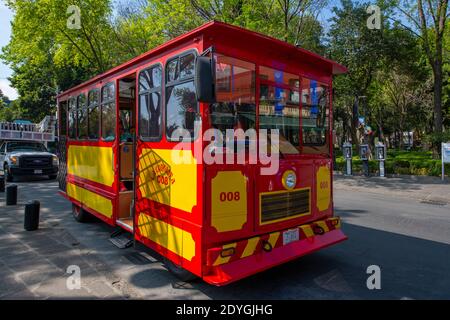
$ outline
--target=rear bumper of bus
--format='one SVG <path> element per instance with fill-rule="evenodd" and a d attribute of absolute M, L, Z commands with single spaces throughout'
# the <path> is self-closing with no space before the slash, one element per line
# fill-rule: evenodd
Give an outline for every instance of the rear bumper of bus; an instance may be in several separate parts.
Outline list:
<path fill-rule="evenodd" d="M 340 229 L 340 218 L 332 218 L 326 220 L 318 221 L 307 225 L 299 226 L 299 239 L 288 244 L 284 244 L 283 234 L 292 230 L 288 230 L 277 232 L 238 242 L 225 245 L 219 248 L 215 248 L 208 250 L 207 257 L 207 274 L 203 276 L 205 282 L 218 286 L 223 286 L 273 267 L 346 240 L 347 236 Z"/>

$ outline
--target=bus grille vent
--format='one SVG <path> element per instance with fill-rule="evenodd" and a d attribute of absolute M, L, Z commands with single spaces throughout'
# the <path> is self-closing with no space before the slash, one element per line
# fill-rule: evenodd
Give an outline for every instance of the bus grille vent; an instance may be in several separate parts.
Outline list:
<path fill-rule="evenodd" d="M 266 194 L 261 195 L 261 220 L 263 224 L 271 221 L 293 217 L 310 213 L 310 189 L 303 189 L 305 190 L 300 190 L 289 192 Z"/>

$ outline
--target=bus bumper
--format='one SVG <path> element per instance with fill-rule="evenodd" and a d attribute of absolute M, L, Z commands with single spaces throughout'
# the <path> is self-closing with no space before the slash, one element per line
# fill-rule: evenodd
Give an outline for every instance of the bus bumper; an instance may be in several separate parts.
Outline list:
<path fill-rule="evenodd" d="M 300 231 L 300 240 L 284 245 L 283 242 L 283 232 L 279 232 L 259 237 L 259 241 L 251 239 L 232 244 L 225 245 L 220 248 L 216 248 L 208 250 L 207 274 L 203 276 L 204 281 L 213 285 L 219 286 L 223 286 L 273 267 L 346 240 L 347 236 L 340 229 L 340 218 L 332 218 L 321 222 L 299 227 Z M 257 243 L 254 247 L 254 253 L 249 255 L 248 246 L 251 242 Z M 234 247 L 234 254 L 228 257 L 223 257 L 222 253 L 231 252 Z M 318 225 L 324 226 L 325 230 L 322 229 L 323 233 L 315 228 Z M 335 226 L 331 226 L 332 221 L 339 221 Z M 303 230 L 308 230 L 309 227 L 312 232 L 303 232 Z M 325 226 L 330 225 L 330 229 Z"/>

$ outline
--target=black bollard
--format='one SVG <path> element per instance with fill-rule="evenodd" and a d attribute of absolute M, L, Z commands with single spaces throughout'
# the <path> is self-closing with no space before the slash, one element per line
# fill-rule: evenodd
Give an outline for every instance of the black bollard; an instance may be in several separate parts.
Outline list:
<path fill-rule="evenodd" d="M 5 180 L 4 176 L 0 176 L 0 192 L 5 192 Z"/>
<path fill-rule="evenodd" d="M 25 206 L 25 210 L 24 227 L 26 231 L 34 231 L 38 229 L 39 225 L 39 221 L 40 203 L 39 201 L 29 201 Z"/>
<path fill-rule="evenodd" d="M 17 203 L 17 185 L 10 185 L 6 187 L 6 205 L 16 205 Z"/>

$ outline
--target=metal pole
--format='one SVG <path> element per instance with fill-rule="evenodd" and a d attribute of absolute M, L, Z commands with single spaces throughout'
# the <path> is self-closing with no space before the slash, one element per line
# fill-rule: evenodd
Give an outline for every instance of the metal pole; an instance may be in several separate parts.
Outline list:
<path fill-rule="evenodd" d="M 384 160 L 381 160 L 380 163 L 379 167 L 380 169 L 380 177 L 385 177 L 385 164 Z"/>
<path fill-rule="evenodd" d="M 347 159 L 346 164 L 346 176 L 351 176 L 352 174 L 352 161 L 351 159 Z"/>
<path fill-rule="evenodd" d="M 442 180 L 444 183 L 445 179 L 445 169 L 444 156 L 445 158 L 444 151 L 444 145 L 442 142 L 441 146 L 441 150 L 442 166 Z"/>
<path fill-rule="evenodd" d="M 363 167 L 364 175 L 367 177 L 371 176 L 370 175 L 369 168 L 369 164 L 368 160 L 363 160 Z"/>

